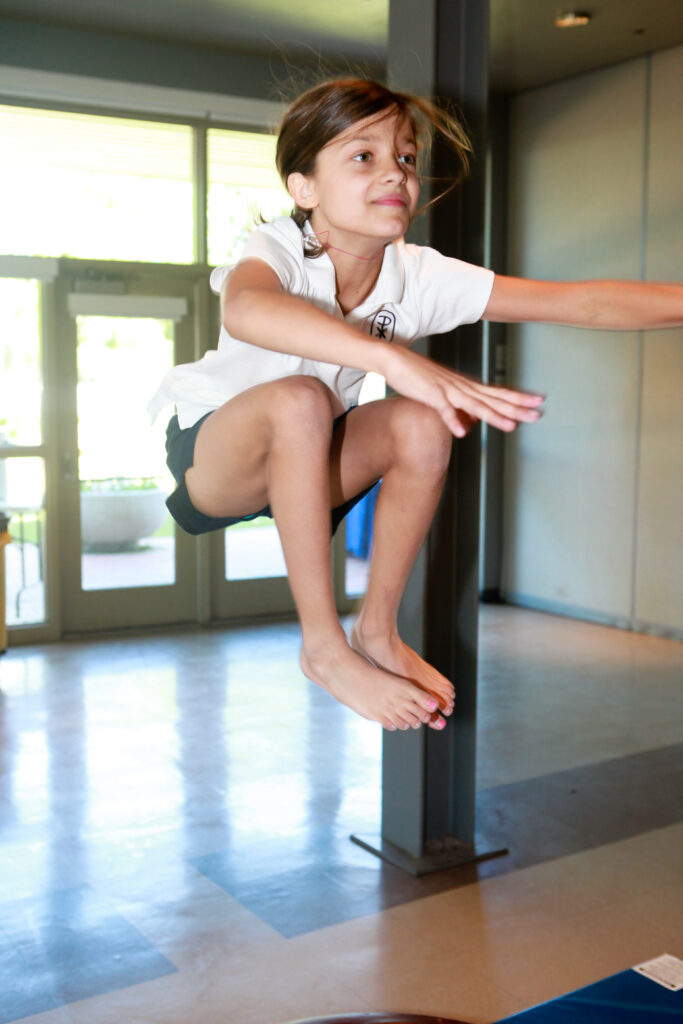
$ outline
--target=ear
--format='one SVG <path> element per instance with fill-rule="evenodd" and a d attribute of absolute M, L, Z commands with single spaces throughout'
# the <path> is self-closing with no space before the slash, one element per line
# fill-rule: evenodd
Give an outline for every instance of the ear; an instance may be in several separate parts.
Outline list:
<path fill-rule="evenodd" d="M 312 178 L 307 177 L 299 172 L 294 172 L 287 177 L 287 188 L 294 201 L 299 208 L 307 210 L 313 210 L 318 204 L 317 196 Z"/>

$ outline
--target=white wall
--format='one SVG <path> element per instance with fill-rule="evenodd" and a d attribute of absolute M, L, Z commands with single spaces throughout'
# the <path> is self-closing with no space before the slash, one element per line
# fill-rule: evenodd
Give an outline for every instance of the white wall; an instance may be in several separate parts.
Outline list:
<path fill-rule="evenodd" d="M 503 594 L 509 600 L 567 614 L 641 628 L 657 627 L 669 632 L 683 632 L 683 572 L 681 534 L 683 519 L 683 331 L 601 332 L 525 324 L 509 331 L 510 379 L 521 386 L 548 393 L 547 414 L 540 424 L 522 428 L 506 441 Z M 509 273 L 521 276 L 572 280 L 600 277 L 683 281 L 683 46 L 660 53 L 523 94 L 514 100 L 511 119 Z"/>

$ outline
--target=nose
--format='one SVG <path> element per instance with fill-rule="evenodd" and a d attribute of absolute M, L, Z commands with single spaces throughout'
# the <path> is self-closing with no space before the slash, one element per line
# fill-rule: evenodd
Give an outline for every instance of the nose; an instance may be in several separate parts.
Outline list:
<path fill-rule="evenodd" d="M 406 179 L 406 170 L 404 165 L 396 154 L 386 156 L 382 164 L 381 170 L 383 176 L 386 180 L 404 182 Z"/>

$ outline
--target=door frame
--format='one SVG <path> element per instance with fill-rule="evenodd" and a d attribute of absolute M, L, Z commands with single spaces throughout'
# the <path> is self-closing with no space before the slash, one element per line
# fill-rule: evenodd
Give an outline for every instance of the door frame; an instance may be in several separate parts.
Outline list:
<path fill-rule="evenodd" d="M 95 296 L 110 297 L 115 311 L 124 295 L 139 302 L 143 296 L 186 299 L 187 313 L 175 359 L 181 362 L 196 360 L 216 344 L 220 307 L 208 284 L 208 268 L 203 264 L 185 265 L 145 264 L 101 260 L 13 258 L 9 275 L 41 281 L 41 336 L 44 390 L 43 443 L 27 451 L 12 449 L 12 455 L 37 455 L 45 459 L 45 622 L 9 627 L 10 646 L 56 641 L 65 636 L 93 635 L 114 630 L 168 626 L 182 622 L 192 626 L 296 616 L 287 577 L 226 581 L 224 530 L 193 539 L 176 528 L 177 578 L 183 578 L 189 594 L 169 616 L 148 613 L 152 601 L 166 602 L 170 587 L 127 588 L 116 593 L 125 594 L 126 614 L 108 610 L 102 592 L 80 590 L 80 533 L 72 525 L 81 521 L 78 482 L 65 478 L 64 452 L 71 452 L 73 465 L 77 466 L 76 386 L 77 382 L 75 317 L 69 309 L 69 295 L 79 295 L 79 311 L 87 309 L 90 301 L 93 312 L 102 308 Z M 340 614 L 349 613 L 355 601 L 345 594 L 344 526 L 340 527 L 334 539 L 332 549 L 335 572 L 335 596 Z"/>
<path fill-rule="evenodd" d="M 59 579 L 60 618 L 63 635 L 74 635 L 105 630 L 154 626 L 196 621 L 197 597 L 196 557 L 189 537 L 176 528 L 175 547 L 175 583 L 164 586 L 127 587 L 84 591 L 81 578 L 80 493 L 78 473 L 77 344 L 76 317 L 80 315 L 163 318 L 175 321 L 174 358 L 176 362 L 185 362 L 195 358 L 195 313 L 197 284 L 192 273 L 168 273 L 169 269 L 137 264 L 106 264 L 63 260 L 55 284 L 55 333 L 58 373 L 55 383 L 57 396 L 57 518 L 61 525 L 58 538 L 60 570 Z M 125 395 L 121 411 L 125 415 Z"/>

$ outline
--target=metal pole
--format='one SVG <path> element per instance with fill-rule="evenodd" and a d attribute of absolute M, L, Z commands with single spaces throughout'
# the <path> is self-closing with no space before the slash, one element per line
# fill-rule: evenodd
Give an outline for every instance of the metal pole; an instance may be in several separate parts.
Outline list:
<path fill-rule="evenodd" d="M 476 428 L 466 440 L 456 442 L 442 500 L 428 538 L 409 580 L 399 622 L 404 638 L 457 685 L 456 712 L 442 734 L 426 728 L 414 733 L 385 733 L 383 752 L 382 828 L 380 836 L 353 836 L 355 842 L 416 875 L 498 854 L 475 829 L 477 651 L 480 433 Z M 463 114 L 475 152 L 469 180 L 438 204 L 430 218 L 412 233 L 411 240 L 432 245 L 444 254 L 481 265 L 484 261 L 486 113 L 488 90 L 488 2 L 478 0 L 390 0 L 389 81 L 398 88 L 432 96 L 453 106 Z M 428 340 L 428 352 L 435 360 L 474 376 L 482 376 L 482 325 L 473 325 Z M 457 171 L 451 151 L 436 142 L 432 156 L 432 176 L 449 180 Z"/>

